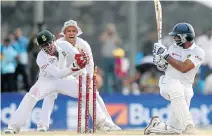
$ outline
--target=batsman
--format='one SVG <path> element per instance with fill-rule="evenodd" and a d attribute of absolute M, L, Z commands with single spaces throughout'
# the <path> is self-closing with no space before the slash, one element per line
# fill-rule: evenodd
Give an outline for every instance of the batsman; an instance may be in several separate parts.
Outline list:
<path fill-rule="evenodd" d="M 158 117 L 153 117 L 143 133 L 147 135 L 150 134 L 157 134 L 161 135 L 170 134 L 168 135 L 175 134 L 197 134 L 198 132 L 196 129 L 189 110 L 191 100 L 193 96 L 193 92 L 192 85 L 194 81 L 194 78 L 198 70 L 204 59 L 205 54 L 202 48 L 195 44 L 194 40 L 195 36 L 195 33 L 192 25 L 182 22 L 184 23 L 179 23 L 174 26 L 172 31 L 169 34 L 174 42 L 168 49 L 160 43 L 155 43 L 154 46 L 153 53 L 154 57 L 153 61 L 156 66 L 159 67 L 165 71 L 165 75 L 161 76 L 159 80 L 160 93 L 166 100 L 170 101 L 171 113 L 169 120 L 165 123 L 161 121 Z"/>

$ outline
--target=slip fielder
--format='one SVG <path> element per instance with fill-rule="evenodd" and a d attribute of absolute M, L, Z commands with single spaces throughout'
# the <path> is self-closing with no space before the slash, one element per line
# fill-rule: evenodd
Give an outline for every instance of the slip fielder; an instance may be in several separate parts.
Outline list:
<path fill-rule="evenodd" d="M 73 20 L 70 20 L 65 22 L 63 27 L 61 31 L 61 34 L 63 37 L 57 40 L 58 42 L 62 41 L 66 41 L 70 43 L 70 46 L 79 50 L 82 50 L 88 53 L 89 59 L 89 64 L 85 67 L 86 71 L 91 77 L 93 76 L 94 68 L 94 64 L 92 52 L 90 45 L 84 40 L 83 39 L 78 37 L 78 36 L 82 34 L 82 30 L 80 28 L 77 24 L 77 22 Z M 105 118 L 103 122 L 98 121 L 100 120 L 99 116 L 96 117 L 97 125 L 97 130 L 105 131 L 109 131 L 120 130 L 122 129 L 115 124 L 114 124 L 105 106 L 104 102 L 101 97 L 97 90 L 97 102 L 96 100 L 97 106 L 98 104 L 100 108 L 99 112 L 103 112 L 101 114 L 101 118 Z M 38 126 L 37 130 L 39 131 L 43 131 L 44 132 L 48 130 L 49 126 L 51 113 L 53 109 L 55 99 L 57 98 L 57 94 L 56 93 L 48 96 L 44 99 L 42 109 L 40 116 L 40 121 L 37 126 Z M 72 74 L 75 78 L 78 78 L 79 74 L 81 74 L 81 70 Z M 90 101 L 90 111 L 92 117 L 92 101 Z M 83 81 L 84 85 L 86 83 L 85 79 L 87 78 L 83 76 Z M 90 100 L 92 100 L 92 97 L 90 97 Z M 67 60 L 70 61 L 72 60 Z"/>

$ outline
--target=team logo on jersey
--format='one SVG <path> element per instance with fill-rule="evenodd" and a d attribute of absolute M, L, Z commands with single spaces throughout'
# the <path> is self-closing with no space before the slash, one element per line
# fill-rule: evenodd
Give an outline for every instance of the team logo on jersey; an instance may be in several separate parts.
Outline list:
<path fill-rule="evenodd" d="M 63 50 L 62 53 L 64 56 L 65 57 L 67 55 Z"/>
<path fill-rule="evenodd" d="M 182 56 L 178 54 L 173 52 L 172 55 L 172 56 L 176 56 L 180 57 Z"/>
<path fill-rule="evenodd" d="M 49 64 L 43 64 L 45 65 L 41 66 L 41 69 L 45 69 Z"/>
<path fill-rule="evenodd" d="M 202 61 L 202 58 L 198 57 L 200 56 L 195 56 L 195 58 L 196 58 L 201 61 Z"/>
<path fill-rule="evenodd" d="M 51 64 L 54 63 L 55 63 L 56 59 L 57 58 L 50 58 L 49 61 Z"/>
<path fill-rule="evenodd" d="M 187 58 L 191 57 L 191 54 L 189 54 L 188 53 Z"/>
<path fill-rule="evenodd" d="M 42 35 L 42 40 L 45 41 L 48 39 L 44 36 L 46 35 Z"/>

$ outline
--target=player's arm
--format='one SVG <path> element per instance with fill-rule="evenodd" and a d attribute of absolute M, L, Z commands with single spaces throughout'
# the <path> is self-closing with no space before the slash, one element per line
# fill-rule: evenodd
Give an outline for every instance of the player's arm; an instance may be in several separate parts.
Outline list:
<path fill-rule="evenodd" d="M 183 73 L 185 73 L 189 71 L 197 66 L 201 65 L 204 59 L 205 54 L 203 50 L 199 49 L 200 50 L 195 50 L 189 57 L 188 59 L 187 59 L 183 62 L 175 59 L 169 55 L 166 60 L 167 60 L 168 63 L 173 67 Z"/>
<path fill-rule="evenodd" d="M 185 73 L 189 71 L 199 65 L 201 65 L 202 62 L 204 58 L 205 54 L 203 50 L 197 50 L 191 54 L 191 56 L 183 62 L 175 59 L 169 55 L 169 53 L 166 48 L 166 47 L 160 44 L 156 43 L 154 46 L 153 54 L 159 55 L 165 59 L 170 65 L 179 71 L 183 73 Z"/>
<path fill-rule="evenodd" d="M 64 45 L 66 50 L 69 54 L 70 55 L 75 58 L 75 61 L 79 56 L 79 54 L 81 54 L 84 60 L 85 62 L 86 60 L 86 69 L 92 65 L 93 68 L 93 60 L 92 53 L 90 47 L 87 42 L 83 41 L 84 47 L 83 45 L 83 50 L 79 51 L 72 45 L 70 43 L 66 42 L 64 43 L 67 43 L 62 45 Z M 92 72 L 94 71 L 89 72 L 89 70 L 86 70 L 90 73 L 89 74 Z"/>
<path fill-rule="evenodd" d="M 49 62 L 45 60 L 46 59 L 38 56 L 37 61 L 37 63 L 40 69 L 41 70 L 45 72 L 46 72 L 54 77 L 61 78 L 62 78 L 66 77 L 70 75 L 74 72 L 79 70 L 85 67 L 86 63 L 83 58 L 82 60 L 80 57 L 83 55 L 78 55 L 78 57 L 74 59 L 76 60 L 73 64 L 66 68 L 60 69 L 54 65 L 53 65 Z"/>
<path fill-rule="evenodd" d="M 68 53 L 70 57 L 74 58 L 76 54 L 77 54 L 81 53 L 76 49 L 78 48 L 76 48 L 70 43 L 66 41 L 60 41 L 60 47 Z"/>
<path fill-rule="evenodd" d="M 84 42 L 84 46 L 83 51 L 84 51 L 88 54 L 89 60 L 88 64 L 87 64 L 86 68 L 87 74 L 88 72 L 91 77 L 93 76 L 94 68 L 94 63 L 92 51 L 90 46 L 86 41 L 82 41 Z"/>
<path fill-rule="evenodd" d="M 42 70 L 48 73 L 54 77 L 60 78 L 61 79 L 68 76 L 74 72 L 76 71 L 72 68 L 76 67 L 73 65 L 67 68 L 61 69 L 60 69 L 53 65 L 49 63 L 45 63 L 47 64 L 39 65 L 40 69 L 41 70 Z"/>
<path fill-rule="evenodd" d="M 185 73 L 189 71 L 194 68 L 195 68 L 195 66 L 193 62 L 189 59 L 187 59 L 183 62 L 175 59 L 173 57 L 169 56 L 167 59 L 167 62 L 173 67 L 179 71 L 183 73 Z"/>

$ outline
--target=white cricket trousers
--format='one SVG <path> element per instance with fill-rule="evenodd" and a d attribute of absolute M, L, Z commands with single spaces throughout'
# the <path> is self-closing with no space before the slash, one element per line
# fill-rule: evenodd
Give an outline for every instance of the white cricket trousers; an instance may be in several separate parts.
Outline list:
<path fill-rule="evenodd" d="M 161 76 L 159 81 L 160 93 L 163 97 L 171 102 L 171 115 L 169 119 L 168 120 L 168 124 L 178 129 L 180 129 L 184 130 L 186 127 L 186 126 L 190 124 L 194 126 L 194 121 L 193 123 L 192 117 L 189 111 L 190 103 L 191 99 L 193 96 L 193 92 L 192 85 L 190 84 L 183 84 L 183 82 L 176 79 L 172 79 L 171 77 L 162 75 L 164 76 Z"/>
<path fill-rule="evenodd" d="M 25 124 L 27 120 L 30 116 L 32 110 L 38 101 L 53 93 L 60 93 L 74 98 L 78 98 L 78 86 L 79 84 L 77 79 L 73 77 L 73 79 L 52 79 L 40 77 L 37 81 L 31 88 L 29 92 L 29 93 L 26 94 L 22 100 L 18 108 L 14 113 L 11 118 L 8 125 L 8 129 L 12 129 L 18 132 L 23 125 L 25 125 Z M 96 118 L 99 118 L 96 121 L 97 124 L 105 121 L 106 118 L 101 109 L 98 103 L 96 103 Z M 84 84 L 82 84 L 83 98 L 84 99 L 85 98 L 85 94 L 86 88 Z M 89 111 L 92 115 L 92 106 L 90 106 Z M 90 96 L 91 100 L 93 99 Z M 91 102 L 90 105 L 92 105 Z"/>
<path fill-rule="evenodd" d="M 42 108 L 40 115 L 40 119 L 37 125 L 39 127 L 46 126 L 44 127 L 49 128 L 50 123 L 50 119 L 51 115 L 54 105 L 55 100 L 57 97 L 57 93 L 52 93 L 54 94 L 51 94 L 45 97 L 43 101 Z M 98 90 L 96 93 L 97 100 L 96 103 L 98 104 L 101 109 L 103 113 L 106 118 L 106 121 L 111 124 L 111 126 L 114 124 L 112 119 L 107 110 L 103 100 L 99 94 Z M 96 119 L 98 123 L 99 118 L 96 118 Z M 82 118 L 82 121 L 84 121 L 84 118 Z M 90 104 L 89 106 L 94 106 Z M 93 117 L 92 113 L 91 116 L 92 117 Z M 83 101 L 85 101 L 84 99 Z"/>

